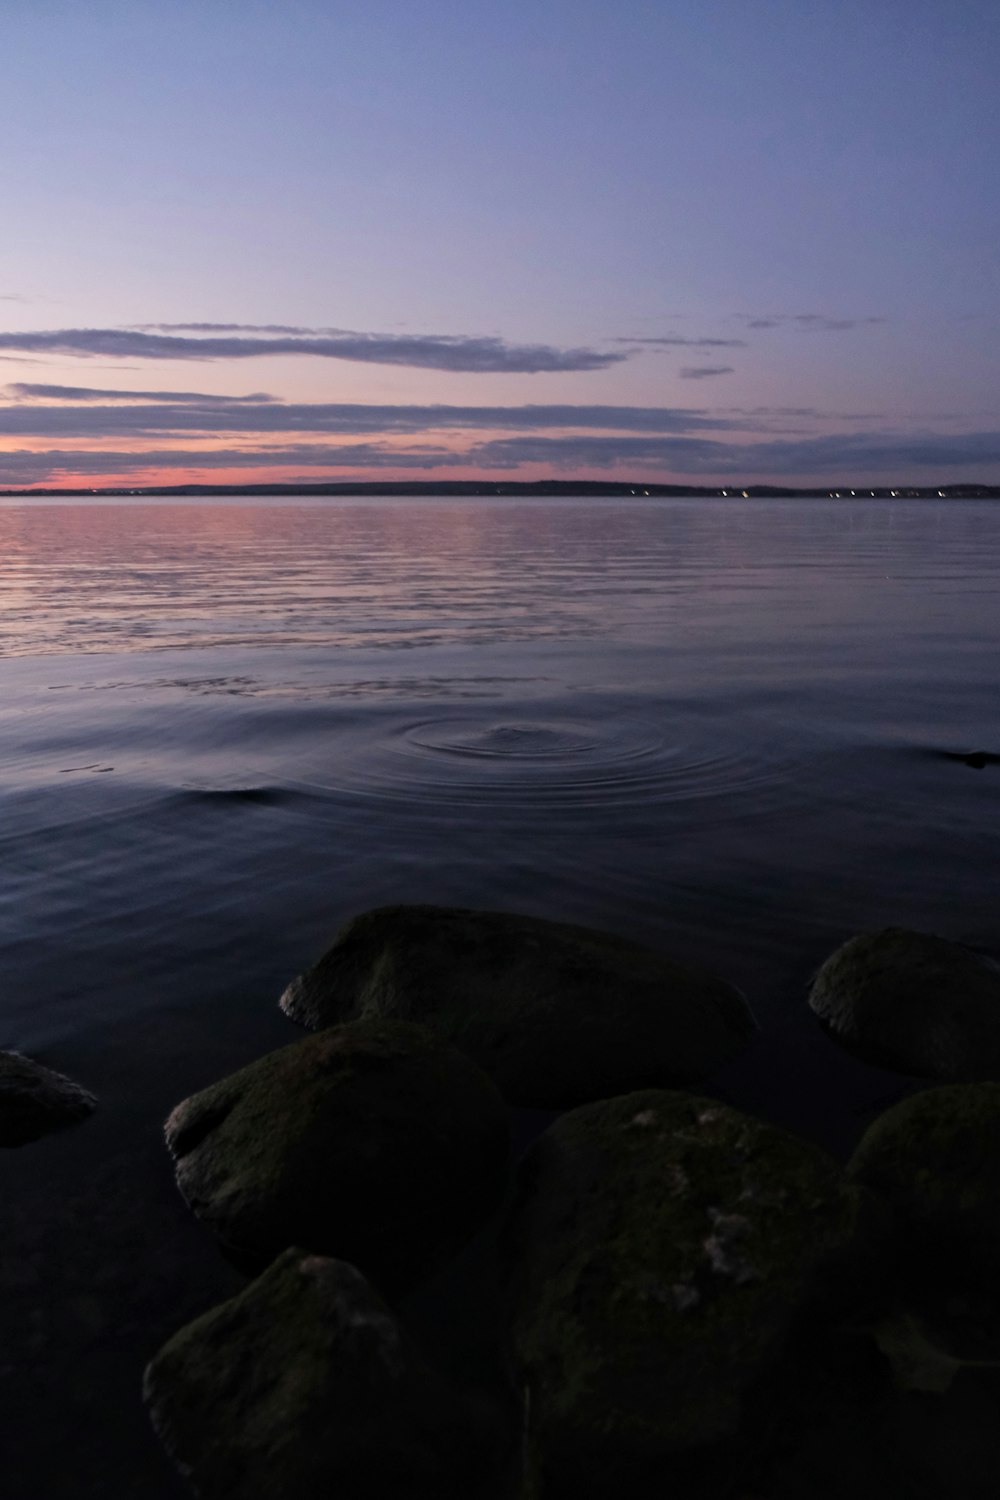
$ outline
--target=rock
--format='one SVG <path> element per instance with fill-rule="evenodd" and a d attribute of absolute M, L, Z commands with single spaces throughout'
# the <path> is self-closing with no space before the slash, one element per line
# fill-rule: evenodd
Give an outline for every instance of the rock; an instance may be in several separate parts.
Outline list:
<path fill-rule="evenodd" d="M 15 1052 L 0 1051 L 0 1146 L 18 1146 L 79 1122 L 90 1114 L 97 1105 L 95 1097 L 65 1076 Z"/>
<path fill-rule="evenodd" d="M 846 1169 L 850 1178 L 878 1194 L 891 1208 L 903 1245 L 915 1254 L 957 1254 L 967 1273 L 974 1263 L 980 1263 L 993 1280 L 1000 1247 L 1000 1082 L 932 1087 L 903 1100 L 875 1119 L 860 1141 Z"/>
<path fill-rule="evenodd" d="M 640 1087 L 698 1082 L 743 1052 L 757 1030 L 741 992 L 720 979 L 609 933 L 514 914 L 424 906 L 395 906 L 373 910 L 350 921 L 317 964 L 291 983 L 281 998 L 281 1007 L 297 1022 L 315 1029 L 360 1015 L 415 1020 L 438 1031 L 487 1070 L 511 1105 L 559 1109 Z"/>
<path fill-rule="evenodd" d="M 838 1165 L 817 1148 L 715 1101 L 677 1092 L 645 1091 L 583 1107 L 561 1117 L 529 1150 L 520 1168 L 518 1191 L 505 1241 L 510 1266 L 513 1360 L 528 1390 L 531 1447 L 544 1476 L 545 1499 L 662 1493 L 679 1497 L 727 1495 L 746 1429 L 765 1417 L 768 1380 L 792 1339 L 868 1295 L 866 1279 L 878 1265 L 885 1220 L 870 1196 L 846 1183 Z"/>
<path fill-rule="evenodd" d="M 953 1495 L 985 1500 L 996 1493 L 1000 1459 L 1000 1298 L 995 1277 L 1000 1245 L 1000 1083 L 982 1082 L 934 1087 L 900 1101 L 871 1124 L 847 1165 L 847 1176 L 879 1196 L 892 1211 L 896 1232 L 892 1301 L 875 1330 L 878 1346 L 893 1373 L 895 1400 L 885 1426 L 884 1444 L 895 1449 L 910 1492 L 922 1500 L 950 1500 Z"/>
<path fill-rule="evenodd" d="M 240 1294 L 186 1326 L 163 1347 L 145 1371 L 144 1394 L 154 1426 L 169 1455 L 203 1500 L 404 1500 L 474 1500 L 477 1482 L 496 1456 L 488 1434 L 478 1430 L 474 1409 L 426 1364 L 388 1308 L 353 1265 L 290 1248 Z"/>
<path fill-rule="evenodd" d="M 508 1127 L 503 1103 L 489 1079 L 466 1058 L 424 1029 L 406 1023 L 371 1021 L 336 1027 L 272 1053 L 179 1104 L 166 1123 L 167 1144 L 175 1157 L 178 1187 L 196 1215 L 216 1233 L 229 1256 L 243 1269 L 258 1270 L 291 1243 L 353 1261 L 384 1291 L 397 1293 L 444 1263 L 472 1235 L 501 1201 L 507 1177 Z"/>
<path fill-rule="evenodd" d="M 816 974 L 808 1002 L 832 1037 L 866 1061 L 913 1075 L 955 1082 L 1000 1078 L 1000 966 L 983 954 L 937 936 L 893 927 L 852 938 L 829 957 Z"/>

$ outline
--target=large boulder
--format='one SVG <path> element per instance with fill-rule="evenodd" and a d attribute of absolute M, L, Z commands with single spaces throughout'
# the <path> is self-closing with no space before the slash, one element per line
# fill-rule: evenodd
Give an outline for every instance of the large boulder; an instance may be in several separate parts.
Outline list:
<path fill-rule="evenodd" d="M 944 1500 L 987 1500 L 997 1492 L 1000 1469 L 1000 1296 L 996 1275 L 1000 1246 L 1000 1083 L 985 1082 L 929 1088 L 896 1104 L 871 1124 L 847 1166 L 848 1177 L 876 1193 L 891 1208 L 896 1228 L 893 1303 L 876 1330 L 880 1350 L 889 1361 L 898 1388 L 884 1437 L 896 1448 L 916 1496 Z"/>
<path fill-rule="evenodd" d="M 0 1051 L 0 1146 L 18 1146 L 79 1122 L 90 1114 L 96 1106 L 96 1097 L 65 1076 L 15 1052 Z"/>
<path fill-rule="evenodd" d="M 164 1346 L 145 1371 L 144 1394 L 155 1429 L 172 1459 L 203 1500 L 404 1500 L 474 1500 L 478 1482 L 497 1454 L 488 1425 L 478 1420 L 476 1410 L 427 1365 L 382 1300 L 352 1265 L 290 1248 L 240 1294 L 186 1326 Z"/>
<path fill-rule="evenodd" d="M 984 954 L 934 935 L 898 928 L 889 928 L 853 937 L 830 956 L 815 975 L 808 1003 L 831 1036 L 864 1060 L 917 1076 L 955 1082 L 1000 1079 L 1000 966 Z"/>
<path fill-rule="evenodd" d="M 644 1091 L 583 1107 L 561 1117 L 530 1149 L 522 1164 L 505 1248 L 510 1264 L 513 1360 L 528 1391 L 529 1443 L 547 1500 L 657 1493 L 680 1497 L 722 1496 L 745 1451 L 748 1428 L 768 1415 L 768 1383 L 786 1350 L 810 1328 L 841 1315 L 876 1284 L 885 1220 L 875 1199 L 847 1183 L 837 1164 L 816 1147 L 715 1101 L 678 1092 Z"/>
<path fill-rule="evenodd" d="M 439 1267 L 476 1231 L 502 1198 L 507 1175 L 508 1129 L 504 1105 L 491 1081 L 464 1056 L 419 1026 L 373 1020 L 337 1027 L 272 1053 L 179 1104 L 166 1123 L 166 1141 L 175 1159 L 178 1187 L 195 1214 L 216 1233 L 227 1253 L 244 1269 L 256 1271 L 290 1244 L 353 1261 L 384 1291 L 397 1293 Z"/>
<path fill-rule="evenodd" d="M 848 1177 L 877 1193 L 892 1209 L 903 1247 L 918 1258 L 939 1253 L 957 1256 L 967 1269 L 981 1265 L 992 1282 L 1000 1255 L 1000 1082 L 931 1087 L 901 1101 L 877 1118 L 863 1136 L 847 1166 Z"/>
<path fill-rule="evenodd" d="M 606 932 L 507 913 L 416 905 L 380 908 L 349 921 L 323 958 L 289 985 L 279 1002 L 288 1015 L 309 1028 L 320 1028 L 358 1016 L 409 1019 L 432 1027 L 487 1070 L 511 1105 L 559 1109 L 644 1086 L 680 1085 L 702 1080 L 744 1051 L 757 1029 L 741 992 L 719 978 Z"/>

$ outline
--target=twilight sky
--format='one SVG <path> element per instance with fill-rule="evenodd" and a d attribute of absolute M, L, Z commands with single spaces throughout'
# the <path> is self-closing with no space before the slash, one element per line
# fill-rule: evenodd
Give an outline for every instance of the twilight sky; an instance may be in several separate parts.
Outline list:
<path fill-rule="evenodd" d="M 978 0 L 404 0 L 0 0 L 0 487 L 282 480 L 611 478 L 678 483 L 1000 483 L 1000 4 Z"/>

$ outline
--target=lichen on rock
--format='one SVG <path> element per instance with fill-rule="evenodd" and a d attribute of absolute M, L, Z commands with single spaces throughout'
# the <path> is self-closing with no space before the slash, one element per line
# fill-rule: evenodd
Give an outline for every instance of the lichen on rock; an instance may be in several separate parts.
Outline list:
<path fill-rule="evenodd" d="M 553 1495 L 602 1496 L 618 1483 L 676 1485 L 678 1495 L 720 1481 L 740 1439 L 748 1400 L 761 1390 L 799 1327 L 834 1314 L 878 1263 L 886 1221 L 871 1196 L 846 1182 L 838 1165 L 817 1148 L 724 1105 L 676 1091 L 645 1091 L 585 1106 L 561 1117 L 529 1150 L 519 1171 L 518 1190 L 505 1238 L 511 1298 L 513 1359 L 532 1396 L 532 1440 Z"/>

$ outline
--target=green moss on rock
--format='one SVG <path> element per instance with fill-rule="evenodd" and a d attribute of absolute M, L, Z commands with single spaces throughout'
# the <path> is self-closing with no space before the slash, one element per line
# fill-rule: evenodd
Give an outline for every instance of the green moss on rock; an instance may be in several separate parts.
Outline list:
<path fill-rule="evenodd" d="M 481 1438 L 471 1408 L 424 1361 L 391 1312 L 353 1266 L 290 1248 L 239 1295 L 177 1332 L 152 1361 L 145 1374 L 144 1395 L 155 1428 L 169 1454 L 203 1500 L 383 1500 L 389 1496 L 418 1500 L 470 1500 L 495 1454 Z"/>
<path fill-rule="evenodd" d="M 177 1185 L 195 1214 L 217 1234 L 228 1254 L 246 1269 L 257 1270 L 291 1243 L 355 1262 L 381 1287 L 396 1293 L 437 1268 L 478 1229 L 502 1198 L 507 1176 L 508 1130 L 504 1104 L 489 1079 L 464 1056 L 422 1028 L 397 1022 L 365 1021 L 331 1029 L 270 1054 L 178 1105 L 166 1123 L 166 1141 L 176 1160 Z"/>
<path fill-rule="evenodd" d="M 871 1123 L 846 1168 L 851 1179 L 869 1187 L 890 1205 L 904 1240 L 914 1249 L 952 1246 L 964 1259 L 993 1265 L 1000 1256 L 1000 1083 L 980 1083 L 929 1088 L 896 1104 Z"/>
<path fill-rule="evenodd" d="M 981 953 L 935 935 L 895 928 L 857 935 L 834 952 L 816 973 L 808 1003 L 833 1038 L 867 1061 L 917 1076 L 957 1082 L 1000 1078 L 1000 965 Z"/>
<path fill-rule="evenodd" d="M 837 1164 L 816 1148 L 712 1100 L 675 1092 L 645 1091 L 584 1107 L 562 1117 L 530 1148 L 519 1174 L 519 1189 L 507 1234 L 515 1361 L 531 1394 L 532 1436 L 553 1494 L 603 1495 L 617 1478 L 675 1484 L 678 1494 L 699 1493 L 699 1485 L 721 1482 L 719 1465 L 740 1433 L 747 1400 L 775 1366 L 795 1324 L 838 1307 L 879 1246 L 884 1223 L 870 1197 L 845 1182 Z"/>

